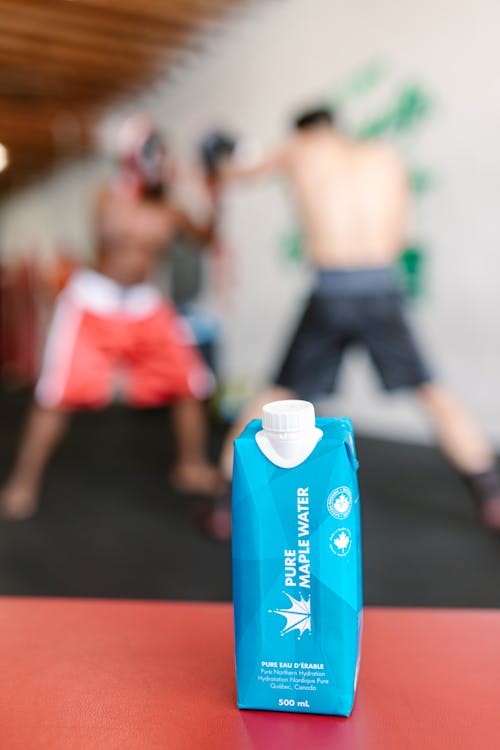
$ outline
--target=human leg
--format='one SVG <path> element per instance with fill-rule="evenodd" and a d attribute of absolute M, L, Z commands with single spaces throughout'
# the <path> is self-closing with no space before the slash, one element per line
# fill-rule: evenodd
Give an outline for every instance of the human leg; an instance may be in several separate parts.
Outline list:
<path fill-rule="evenodd" d="M 230 531 L 227 520 L 230 513 L 231 485 L 233 466 L 233 446 L 235 438 L 240 434 L 248 422 L 261 417 L 263 405 L 272 401 L 298 398 L 302 396 L 312 398 L 330 393 L 334 388 L 343 350 L 343 323 L 337 319 L 336 311 L 332 312 L 329 301 L 312 295 L 305 307 L 302 316 L 289 344 L 287 352 L 275 378 L 274 383 L 249 402 L 240 413 L 228 432 L 224 441 L 219 463 L 221 482 L 219 493 L 212 513 L 208 519 L 208 530 L 211 536 L 219 539 L 228 538 Z"/>
<path fill-rule="evenodd" d="M 0 494 L 0 512 L 5 516 L 19 519 L 28 517 L 36 510 L 40 486 L 45 468 L 66 429 L 71 411 L 80 407 L 94 407 L 105 403 L 107 398 L 108 365 L 106 357 L 99 351 L 99 336 L 95 336 L 95 318 L 87 315 L 74 299 L 74 287 L 81 284 L 86 275 L 77 272 L 57 301 L 45 345 L 40 375 L 35 390 L 35 402 L 29 413 L 24 430 L 14 468 Z M 105 332 L 100 335 L 104 344 L 112 338 Z"/>
<path fill-rule="evenodd" d="M 417 394 L 432 422 L 440 448 L 453 466 L 458 470 L 475 499 L 478 505 L 481 520 L 490 528 L 500 531 L 500 477 L 496 468 L 493 450 L 486 436 L 473 416 L 453 395 L 437 384 L 429 382 L 417 387 Z"/>
<path fill-rule="evenodd" d="M 224 481 L 231 482 L 232 476 L 234 445 L 234 440 L 240 435 L 247 423 L 253 419 L 259 419 L 262 414 L 262 407 L 266 404 L 273 401 L 296 398 L 295 392 L 283 386 L 275 385 L 266 389 L 251 400 L 241 411 L 234 422 L 229 429 L 224 441 L 221 453 L 219 466 L 221 475 Z"/>
<path fill-rule="evenodd" d="M 463 404 L 444 388 L 433 382 L 421 384 L 417 389 L 417 394 L 432 422 L 441 450 L 453 465 L 460 471 L 464 473 L 476 473 L 484 471 L 490 468 L 494 461 L 494 456 L 492 448 L 476 420 Z"/>
<path fill-rule="evenodd" d="M 389 292 L 381 290 L 360 300 L 360 318 L 363 322 L 360 336 L 366 345 L 386 389 L 391 391 L 403 387 L 415 389 L 433 425 L 441 451 L 461 475 L 478 505 L 480 517 L 484 524 L 495 529 L 500 529 L 500 478 L 496 469 L 493 451 L 486 437 L 475 419 L 461 403 L 446 390 L 434 382 L 404 315 L 401 297 L 396 291 Z"/>
<path fill-rule="evenodd" d="M 211 495 L 217 491 L 219 477 L 217 470 L 209 462 L 207 458 L 207 444 L 208 440 L 207 419 L 204 403 L 194 398 L 187 397 L 176 400 L 172 405 L 172 418 L 176 449 L 176 458 L 174 467 L 171 473 L 171 479 L 174 485 L 181 491 L 207 494 Z"/>
<path fill-rule="evenodd" d="M 306 304 L 302 316 L 296 329 L 292 336 L 285 356 L 273 384 L 259 394 L 244 407 L 227 434 L 220 457 L 221 474 L 225 481 L 232 481 L 233 442 L 250 420 L 261 417 L 263 405 L 272 401 L 299 398 L 298 394 L 306 394 L 312 398 L 331 393 L 334 389 L 343 350 L 343 335 L 342 322 L 337 320 L 338 309 L 332 312 L 329 300 L 317 298 L 313 295 Z"/>
<path fill-rule="evenodd" d="M 216 494 L 210 504 L 200 516 L 200 526 L 206 534 L 216 541 L 228 541 L 231 536 L 231 485 L 233 465 L 234 441 L 250 420 L 260 418 L 263 406 L 271 401 L 294 398 L 294 392 L 281 386 L 271 386 L 253 399 L 245 406 L 229 429 L 224 440 L 220 457 L 217 487 Z"/>
<path fill-rule="evenodd" d="M 185 325 L 168 302 L 162 301 L 148 316 L 130 321 L 128 328 L 127 362 L 129 369 L 125 390 L 127 399 L 135 406 L 150 407 L 171 403 L 172 426 L 175 443 L 175 463 L 170 475 L 171 483 L 182 492 L 213 494 L 216 488 L 218 475 L 215 467 L 211 466 L 207 457 L 207 444 L 208 440 L 207 417 L 204 401 L 213 389 L 214 377 L 201 358 Z"/>
<path fill-rule="evenodd" d="M 234 442 L 249 421 L 260 418 L 262 414 L 262 407 L 269 402 L 297 398 L 300 392 L 320 394 L 328 392 L 333 388 L 340 360 L 341 350 L 339 343 L 326 326 L 325 306 L 321 300 L 311 299 L 305 309 L 296 331 L 293 335 L 286 355 L 273 385 L 261 392 L 244 407 L 229 430 L 223 444 L 219 464 L 221 482 L 218 494 L 211 511 L 205 519 L 205 529 L 211 537 L 220 540 L 229 539 L 231 531 L 230 521 L 231 505 L 231 484 L 233 468 Z"/>
<path fill-rule="evenodd" d="M 30 517 L 35 511 L 38 503 L 39 492 L 44 470 L 66 429 L 69 418 L 68 413 L 57 410 L 43 408 L 34 404 L 29 414 L 13 471 L 0 492 L 0 513 L 5 517 L 20 520 Z"/>

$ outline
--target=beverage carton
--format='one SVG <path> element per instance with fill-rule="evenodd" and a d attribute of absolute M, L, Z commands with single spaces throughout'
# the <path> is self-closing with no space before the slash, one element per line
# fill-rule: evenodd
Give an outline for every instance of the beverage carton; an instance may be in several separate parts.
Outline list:
<path fill-rule="evenodd" d="M 265 405 L 262 420 L 251 421 L 235 443 L 233 486 L 233 579 L 238 704 L 240 708 L 349 715 L 353 704 L 359 663 L 362 611 L 361 532 L 356 455 L 350 419 L 315 419 L 313 405 L 303 401 L 280 401 Z"/>

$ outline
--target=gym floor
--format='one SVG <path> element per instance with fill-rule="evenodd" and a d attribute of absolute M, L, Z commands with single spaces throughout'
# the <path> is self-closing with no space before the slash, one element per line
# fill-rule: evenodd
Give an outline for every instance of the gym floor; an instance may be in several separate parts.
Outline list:
<path fill-rule="evenodd" d="M 40 509 L 33 519 L 23 522 L 0 521 L 0 595 L 32 595 L 217 600 L 231 599 L 230 545 L 211 542 L 199 534 L 193 522 L 199 500 L 174 494 L 167 486 L 167 473 L 170 439 L 167 419 L 162 411 L 132 411 L 115 406 L 105 412 L 75 415 L 69 434 L 51 464 L 46 477 Z M 500 538 L 482 529 L 475 518 L 474 509 L 460 481 L 435 449 L 358 437 L 361 497 L 363 506 L 365 600 L 366 604 L 457 607 L 500 607 Z M 0 393 L 0 482 L 6 478 L 29 400 L 26 394 Z M 225 428 L 214 423 L 211 449 L 215 457 Z"/>

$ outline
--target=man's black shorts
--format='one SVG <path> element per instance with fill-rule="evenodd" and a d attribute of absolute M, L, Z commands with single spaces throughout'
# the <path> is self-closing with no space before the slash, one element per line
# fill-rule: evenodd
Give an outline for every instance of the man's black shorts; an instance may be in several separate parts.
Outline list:
<path fill-rule="evenodd" d="M 404 315 L 402 299 L 391 268 L 375 268 L 358 270 L 320 271 L 317 275 L 316 283 L 277 377 L 274 383 L 292 390 L 303 398 L 313 400 L 329 394 L 335 389 L 337 376 L 342 357 L 347 347 L 358 344 L 366 348 L 386 390 L 407 387 L 414 387 L 430 380 L 431 375 L 422 358 Z"/>

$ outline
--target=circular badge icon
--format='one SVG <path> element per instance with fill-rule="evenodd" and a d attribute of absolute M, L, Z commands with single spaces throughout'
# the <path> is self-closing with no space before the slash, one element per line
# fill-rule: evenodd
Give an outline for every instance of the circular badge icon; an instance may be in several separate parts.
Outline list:
<path fill-rule="evenodd" d="M 345 486 L 340 486 L 330 493 L 327 499 L 327 507 L 330 514 L 335 518 L 340 520 L 345 519 L 349 516 L 352 506 L 352 494 L 349 487 Z"/>
<path fill-rule="evenodd" d="M 351 531 L 347 528 L 340 528 L 331 534 L 329 547 L 332 553 L 339 557 L 343 557 L 347 556 L 352 546 L 352 538 Z"/>

